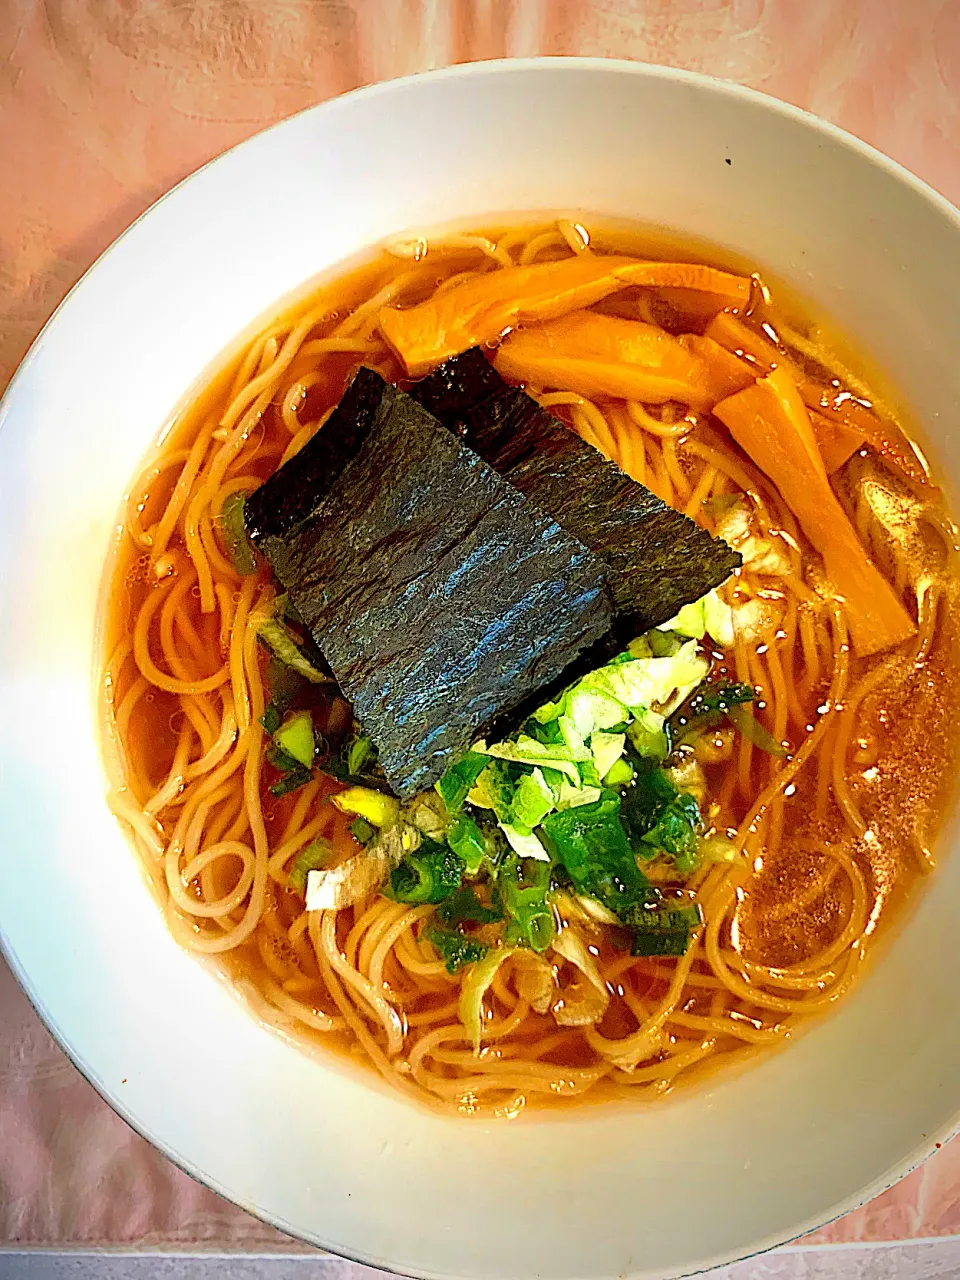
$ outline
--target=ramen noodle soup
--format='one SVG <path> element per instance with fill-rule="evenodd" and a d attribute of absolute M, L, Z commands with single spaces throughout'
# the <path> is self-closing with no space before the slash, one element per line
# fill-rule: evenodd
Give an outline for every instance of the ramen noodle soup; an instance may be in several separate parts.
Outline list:
<path fill-rule="evenodd" d="M 515 1115 L 525 1107 L 664 1095 L 679 1084 L 784 1044 L 851 990 L 875 941 L 934 863 L 932 848 L 955 766 L 959 684 L 950 637 L 958 625 L 957 536 L 924 458 L 888 406 L 850 366 L 841 342 L 760 276 L 638 230 L 562 219 L 404 239 L 324 282 L 259 327 L 184 403 L 128 493 L 104 599 L 102 694 L 112 807 L 134 842 L 176 940 L 221 967 L 269 1026 L 370 1066 L 403 1095 L 453 1113 Z"/>

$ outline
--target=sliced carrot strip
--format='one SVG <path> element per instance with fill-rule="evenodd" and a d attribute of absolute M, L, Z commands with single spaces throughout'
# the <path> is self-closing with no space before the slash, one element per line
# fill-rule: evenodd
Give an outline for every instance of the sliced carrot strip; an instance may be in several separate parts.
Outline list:
<path fill-rule="evenodd" d="M 717 400 L 743 389 L 755 380 L 758 366 L 769 369 L 788 366 L 774 346 L 756 335 L 733 316 L 717 316 L 717 323 L 707 327 L 708 331 L 726 340 L 723 346 L 714 338 L 706 336 L 696 340 L 691 336 L 680 338 L 681 342 L 706 356 L 710 348 L 695 345 L 702 342 L 718 349 L 730 364 L 722 365 L 715 355 L 711 365 L 715 371 L 712 384 L 719 392 Z M 838 420 L 829 419 L 822 414 L 808 408 L 808 413 L 819 453 L 828 474 L 835 472 L 865 443 L 866 436 L 863 430 Z M 782 363 L 778 365 L 772 357 L 778 357 Z M 748 364 L 747 354 L 753 362 Z M 734 354 L 734 350 L 744 354 Z"/>
<path fill-rule="evenodd" d="M 872 561 L 830 486 L 814 439 L 811 422 L 794 384 L 785 370 L 779 369 L 716 405 L 713 411 L 752 460 L 771 479 L 798 520 L 807 538 L 822 556 L 828 577 L 849 606 L 851 637 L 856 651 L 864 656 L 893 647 L 915 632 L 915 627 L 899 599 Z"/>
<path fill-rule="evenodd" d="M 495 342 L 522 317 L 546 319 L 589 305 L 626 286 L 613 273 L 619 265 L 633 265 L 635 260 L 624 257 L 602 257 L 585 253 L 555 262 L 495 270 L 467 280 L 418 305 L 407 309 L 382 308 L 379 318 L 381 330 L 411 376 L 423 376 L 437 364 L 473 346 Z"/>
<path fill-rule="evenodd" d="M 862 431 L 845 423 L 828 418 L 812 409 L 807 409 L 819 450 L 828 474 L 832 474 L 843 466 L 855 452 L 864 445 L 866 438 Z"/>
<path fill-rule="evenodd" d="M 711 321 L 723 307 L 730 305 L 728 298 L 721 294 L 692 289 L 668 288 L 658 288 L 655 295 L 678 313 L 685 323 L 692 324 L 699 329 Z"/>
<path fill-rule="evenodd" d="M 610 397 L 653 403 L 675 400 L 700 408 L 707 408 L 719 397 L 709 385 L 704 360 L 674 337 L 654 325 L 586 311 L 579 311 L 533 328 L 515 330 L 501 343 L 493 362 L 500 373 L 511 381 L 531 382 L 540 387 L 567 389 L 588 397 Z"/>
<path fill-rule="evenodd" d="M 621 289 L 634 285 L 683 287 L 716 293 L 729 300 L 742 301 L 749 296 L 750 279 L 695 264 L 646 262 L 620 256 L 602 256 L 586 252 L 560 261 L 501 269 L 471 278 L 416 306 L 407 309 L 383 308 L 379 316 L 381 330 L 411 376 L 422 376 L 440 362 L 476 345 L 493 343 L 518 323 L 546 321 L 588 306 Z"/>
<path fill-rule="evenodd" d="M 799 383 L 800 394 L 806 405 L 832 422 L 861 433 L 866 444 L 909 479 L 923 486 L 934 487 L 927 461 L 915 443 L 893 423 L 884 421 L 849 393 L 827 388 L 812 380 L 806 379 Z"/>
<path fill-rule="evenodd" d="M 723 311 L 707 327 L 705 333 L 729 351 L 742 356 L 762 369 L 786 368 L 794 376 L 801 396 L 807 407 L 839 426 L 861 435 L 860 444 L 864 443 L 887 460 L 909 479 L 922 485 L 932 485 L 928 464 L 917 446 L 895 425 L 882 419 L 848 392 L 825 387 L 814 379 L 806 378 L 790 358 L 781 353 L 773 342 L 757 334 L 736 317 Z"/>
<path fill-rule="evenodd" d="M 755 381 L 756 371 L 744 361 L 727 350 L 710 337 L 691 334 L 684 334 L 679 339 L 680 344 L 701 361 L 704 370 L 703 381 L 705 396 L 711 405 L 728 396 L 744 389 Z"/>
<path fill-rule="evenodd" d="M 727 312 L 720 312 L 707 327 L 704 334 L 733 354 L 745 357 L 764 372 L 783 365 L 790 367 L 790 362 L 778 349 L 774 343 L 756 333 L 735 316 Z"/>
<path fill-rule="evenodd" d="M 733 303 L 745 303 L 749 301 L 752 287 L 750 278 L 700 264 L 685 263 L 641 262 L 626 266 L 618 266 L 614 273 L 617 277 L 631 284 L 657 288 L 678 288 L 719 295 Z"/>

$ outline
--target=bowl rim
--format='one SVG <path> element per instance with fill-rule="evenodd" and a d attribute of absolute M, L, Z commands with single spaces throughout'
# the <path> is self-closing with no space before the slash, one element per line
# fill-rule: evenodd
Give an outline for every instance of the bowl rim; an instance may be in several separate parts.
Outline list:
<path fill-rule="evenodd" d="M 93 261 L 64 296 L 38 332 L 16 368 L 0 399 L 0 431 L 4 425 L 19 382 L 37 359 L 44 339 L 77 293 L 138 225 L 199 175 L 216 166 L 251 143 L 309 114 L 329 112 L 359 95 L 367 100 L 390 96 L 418 82 L 515 74 L 533 76 L 546 72 L 572 74 L 588 71 L 685 83 L 745 103 L 804 126 L 855 153 L 906 186 L 960 229 L 960 210 L 947 197 L 908 168 L 862 138 L 808 110 L 766 92 L 714 75 L 652 62 L 596 56 L 544 55 L 471 61 L 427 70 L 362 85 L 305 107 L 259 129 L 192 170 L 163 193 L 129 223 Z M 236 1199 L 229 1189 L 176 1151 L 100 1080 L 93 1065 L 74 1049 L 17 960 L 0 921 L 0 955 L 53 1040 L 110 1109 L 181 1172 L 254 1218 L 298 1241 L 326 1251 L 330 1255 L 396 1275 L 448 1280 L 447 1274 L 430 1270 L 408 1272 L 380 1257 L 329 1245 L 276 1214 Z M 825 1215 L 816 1213 L 784 1234 L 777 1231 L 755 1242 L 746 1254 L 735 1250 L 695 1265 L 693 1271 L 669 1272 L 672 1277 L 700 1275 L 711 1269 L 757 1257 L 775 1248 L 792 1243 L 862 1207 L 917 1169 L 927 1158 L 960 1133 L 960 1095 L 948 1121 L 864 1187 L 833 1205 Z"/>

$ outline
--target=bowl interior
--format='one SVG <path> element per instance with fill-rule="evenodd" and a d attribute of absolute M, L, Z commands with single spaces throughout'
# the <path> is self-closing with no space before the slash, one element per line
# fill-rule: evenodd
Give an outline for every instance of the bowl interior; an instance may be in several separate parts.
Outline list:
<path fill-rule="evenodd" d="M 899 390 L 939 471 L 954 486 L 960 474 L 960 439 L 952 428 L 960 402 L 960 223 L 954 210 L 886 161 L 810 118 L 745 91 L 677 72 L 624 64 L 569 60 L 481 65 L 369 89 L 298 116 L 230 152 L 161 201 L 93 269 L 37 342 L 0 411 L 0 931 L 7 954 L 45 1018 L 91 1080 L 139 1130 L 216 1189 L 294 1233 L 352 1257 L 425 1276 L 674 1276 L 770 1245 L 820 1223 L 893 1179 L 954 1124 L 960 1101 L 954 1081 L 960 1046 L 960 933 L 952 924 L 960 899 L 960 859 L 947 856 L 955 831 L 943 833 L 937 877 L 851 998 L 786 1052 L 655 1107 L 581 1109 L 558 1118 L 485 1123 L 436 1119 L 263 1031 L 225 986 L 172 943 L 127 845 L 105 807 L 91 692 L 98 585 L 121 497 L 150 441 L 192 381 L 247 323 L 304 280 L 382 238 L 410 228 L 521 210 L 580 210 L 662 224 L 737 252 L 790 283 L 849 333 Z"/>

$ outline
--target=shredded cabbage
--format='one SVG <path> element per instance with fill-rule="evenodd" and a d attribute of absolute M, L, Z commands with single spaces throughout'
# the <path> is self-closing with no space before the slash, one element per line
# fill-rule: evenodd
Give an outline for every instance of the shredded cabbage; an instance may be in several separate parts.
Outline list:
<path fill-rule="evenodd" d="M 500 823 L 499 825 L 512 849 L 521 857 L 534 859 L 543 862 L 550 862 L 550 856 L 537 836 L 531 832 L 522 830 L 508 824 Z"/>
<path fill-rule="evenodd" d="M 709 669 L 709 663 L 697 654 L 697 642 L 691 639 L 672 657 L 634 659 L 607 665 L 583 677 L 576 688 L 584 688 L 618 702 L 631 715 L 675 702 L 679 704 L 705 677 Z M 621 715 L 620 723 L 629 717 Z"/>
<path fill-rule="evenodd" d="M 590 753 L 585 749 L 579 754 L 568 746 L 559 744 L 543 744 L 522 733 L 515 742 L 505 741 L 489 747 L 483 742 L 478 743 L 472 748 L 475 752 L 499 759 L 554 769 L 562 773 L 574 783 L 579 783 L 580 776 L 576 766 L 577 759 L 590 760 Z"/>
<path fill-rule="evenodd" d="M 576 1026 L 591 1025 L 601 1020 L 609 1004 L 610 994 L 593 957 L 577 931 L 568 926 L 557 934 L 552 943 L 552 950 L 577 968 L 583 976 L 583 980 L 568 984 L 562 991 L 560 997 L 554 1004 L 553 1011 L 556 1022 L 562 1026 Z"/>
<path fill-rule="evenodd" d="M 514 952 L 515 948 L 503 946 L 490 950 L 481 960 L 470 966 L 462 984 L 458 1005 L 458 1016 L 476 1053 L 479 1053 L 483 1034 L 483 997 L 493 982 L 500 965 Z"/>
<path fill-rule="evenodd" d="M 592 785 L 576 787 L 564 779 L 558 798 L 556 806 L 559 811 L 594 803 L 599 799 L 602 793 L 602 787 Z"/>
<path fill-rule="evenodd" d="M 722 649 L 732 647 L 734 640 L 733 610 L 720 597 L 716 590 L 712 590 L 699 600 L 683 607 L 675 618 L 661 625 L 657 630 L 672 633 L 686 638 L 702 640 L 708 633 Z"/>
<path fill-rule="evenodd" d="M 511 824 L 515 829 L 532 831 L 555 806 L 555 796 L 546 782 L 540 768 L 536 767 L 528 774 L 524 774 L 518 782 L 511 804 Z"/>
<path fill-rule="evenodd" d="M 594 732 L 590 739 L 590 748 L 598 775 L 603 778 L 623 753 L 626 741 L 626 733 L 620 733 Z"/>

